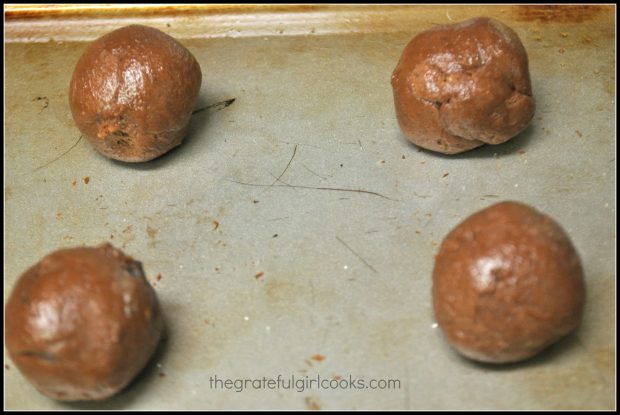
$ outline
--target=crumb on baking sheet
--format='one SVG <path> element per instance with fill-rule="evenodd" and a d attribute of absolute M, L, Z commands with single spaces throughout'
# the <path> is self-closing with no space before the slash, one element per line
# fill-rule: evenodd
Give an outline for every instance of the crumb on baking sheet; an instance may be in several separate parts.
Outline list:
<path fill-rule="evenodd" d="M 321 410 L 321 407 L 317 399 L 318 398 L 310 397 L 305 397 L 305 403 L 306 409 L 311 410 Z"/>
<path fill-rule="evenodd" d="M 83 180 L 84 184 L 88 184 L 90 180 L 89 176 L 85 176 L 84 178 L 83 176 Z"/>
<path fill-rule="evenodd" d="M 264 274 L 264 272 L 262 271 L 255 273 L 255 279 L 258 280 L 262 278 Z"/>
<path fill-rule="evenodd" d="M 321 362 L 325 360 L 326 358 L 326 357 L 320 354 L 316 354 L 312 356 L 311 359 L 317 361 L 317 362 Z"/>
<path fill-rule="evenodd" d="M 213 226 L 213 229 L 211 230 L 215 231 L 219 228 L 220 224 L 217 220 L 213 220 L 212 222 Z"/>

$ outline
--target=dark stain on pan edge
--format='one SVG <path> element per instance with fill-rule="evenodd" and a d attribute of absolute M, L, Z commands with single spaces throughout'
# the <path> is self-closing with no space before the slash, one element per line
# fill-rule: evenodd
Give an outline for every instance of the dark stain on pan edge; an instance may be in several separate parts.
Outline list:
<path fill-rule="evenodd" d="M 517 6 L 517 14 L 516 19 L 520 21 L 537 21 L 548 22 L 550 21 L 562 23 L 577 23 L 592 20 L 598 16 L 604 9 L 604 7 L 595 5 L 534 5 L 532 6 Z"/>

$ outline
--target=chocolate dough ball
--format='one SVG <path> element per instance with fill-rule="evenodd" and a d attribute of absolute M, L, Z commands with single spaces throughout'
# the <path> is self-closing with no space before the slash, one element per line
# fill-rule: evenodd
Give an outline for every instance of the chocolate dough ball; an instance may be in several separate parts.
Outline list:
<path fill-rule="evenodd" d="M 156 29 L 139 25 L 131 25 L 106 34 L 93 42 L 78 61 L 70 84 L 69 99 L 74 120 L 82 133 L 98 151 L 107 157 L 127 162 L 143 162 L 159 157 L 181 143 L 188 130 L 190 117 L 200 89 L 202 75 L 199 64 L 191 53 L 173 38 Z"/>
<path fill-rule="evenodd" d="M 394 95 L 396 114 L 402 131 L 414 144 L 433 151 L 450 154 L 463 152 L 485 144 L 500 144 L 515 136 L 527 126 L 534 115 L 535 103 L 532 94 L 526 51 L 516 33 L 501 22 L 487 18 L 477 18 L 450 25 L 440 25 L 416 35 L 405 48 L 391 79 Z"/>
<path fill-rule="evenodd" d="M 576 328 L 581 321 L 585 297 L 583 273 L 578 254 L 563 229 L 552 219 L 524 204 L 512 202 L 502 202 L 480 211 L 467 218 L 445 237 L 435 261 L 432 292 L 435 317 L 450 344 L 466 357 L 483 362 L 502 363 L 519 361 L 535 355 Z"/>
<path fill-rule="evenodd" d="M 13 289 L 5 310 L 5 341 L 10 357 L 21 372 L 40 392 L 54 399 L 67 401 L 104 399 L 123 389 L 143 368 L 156 349 L 163 327 L 162 319 L 155 293 L 144 276 L 142 265 L 107 243 L 96 248 L 79 248 L 59 250 L 48 255 L 22 275 Z"/>

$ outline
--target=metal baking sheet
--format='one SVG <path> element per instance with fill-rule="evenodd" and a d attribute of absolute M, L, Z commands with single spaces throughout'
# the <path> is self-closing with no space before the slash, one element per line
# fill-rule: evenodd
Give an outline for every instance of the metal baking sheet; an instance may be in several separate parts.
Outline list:
<path fill-rule="evenodd" d="M 211 107 L 193 116 L 190 133 L 182 146 L 154 162 L 128 165 L 103 158 L 80 136 L 69 111 L 67 93 L 71 72 L 87 41 L 5 39 L 5 254 L 4 275 L 5 301 L 21 272 L 54 249 L 109 241 L 141 261 L 160 299 L 167 321 L 167 338 L 148 367 L 125 391 L 105 402 L 62 404 L 38 394 L 22 377 L 5 354 L 5 407 L 13 409 L 615 409 L 615 184 L 615 9 L 611 6 L 513 7 L 399 6 L 399 14 L 389 7 L 339 27 L 328 20 L 355 11 L 350 5 L 312 21 L 315 31 L 287 33 L 287 21 L 301 28 L 305 11 L 266 22 L 270 35 L 211 31 L 204 36 L 178 36 L 199 61 L 204 74 L 199 107 Z M 581 256 L 587 279 L 587 302 L 583 324 L 578 331 L 532 360 L 508 366 L 477 365 L 461 358 L 451 350 L 434 325 L 430 295 L 433 258 L 444 235 L 468 214 L 501 200 L 525 201 L 557 219 L 568 231 Z M 456 156 L 442 156 L 417 149 L 401 136 L 395 117 L 389 77 L 410 37 L 431 26 L 485 14 L 500 19 L 517 31 L 528 51 L 537 111 L 532 124 L 522 135 L 500 146 L 487 146 Z M 398 380 L 401 386 L 390 389 L 214 389 L 208 380 L 275 378 L 279 377 Z M 184 22 L 197 31 L 203 16 L 153 19 L 152 25 L 175 35 Z M 22 21 L 20 30 L 41 27 L 44 18 Z M 125 20 L 107 20 L 106 26 L 123 25 Z M 227 25 L 236 20 L 229 10 Z"/>

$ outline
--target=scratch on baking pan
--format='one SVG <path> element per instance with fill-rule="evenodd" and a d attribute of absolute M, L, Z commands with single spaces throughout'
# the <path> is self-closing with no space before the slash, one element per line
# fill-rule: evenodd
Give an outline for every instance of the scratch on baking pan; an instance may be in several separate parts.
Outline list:
<path fill-rule="evenodd" d="M 330 187 L 317 187 L 300 185 L 284 184 L 279 185 L 277 184 L 268 184 L 248 183 L 234 180 L 230 179 L 225 179 L 225 180 L 242 185 L 248 186 L 259 187 L 280 187 L 297 188 L 319 190 L 349 192 L 361 193 L 368 194 L 380 197 L 387 200 L 396 201 L 400 201 L 375 192 L 361 189 L 334 188 Z"/>
<path fill-rule="evenodd" d="M 298 148 L 297 143 L 294 148 L 293 153 L 289 161 L 284 169 L 281 173 L 275 180 L 272 184 L 271 186 L 275 185 L 276 182 L 280 181 L 281 178 L 286 172 L 290 166 L 296 154 L 297 148 L 297 146 Z"/>
<path fill-rule="evenodd" d="M 202 112 L 209 109 L 214 108 L 216 112 L 217 111 L 221 110 L 229 106 L 235 102 L 236 98 L 232 98 L 227 100 L 215 103 L 202 108 L 200 108 L 192 112 L 192 115 Z"/>
<path fill-rule="evenodd" d="M 321 148 L 315 145 L 304 143 L 299 143 L 284 141 L 277 141 L 278 143 L 289 144 L 293 144 L 301 146 L 313 147 L 314 148 L 319 149 Z"/>
<path fill-rule="evenodd" d="M 342 244 L 359 259 L 370 269 L 374 272 L 377 273 L 379 272 L 371 266 L 367 261 L 356 252 L 347 244 L 342 239 L 337 236 L 336 235 L 336 239 Z"/>
<path fill-rule="evenodd" d="M 312 174 L 322 179 L 323 180 L 325 180 L 327 178 L 320 175 L 309 168 L 302 162 L 300 162 L 301 166 L 311 173 Z"/>
<path fill-rule="evenodd" d="M 74 148 L 77 146 L 83 137 L 84 136 L 80 136 L 76 142 L 67 150 L 63 153 L 58 156 L 45 164 L 33 170 L 31 173 L 34 172 L 38 171 L 48 166 L 59 159 L 67 154 Z"/>

